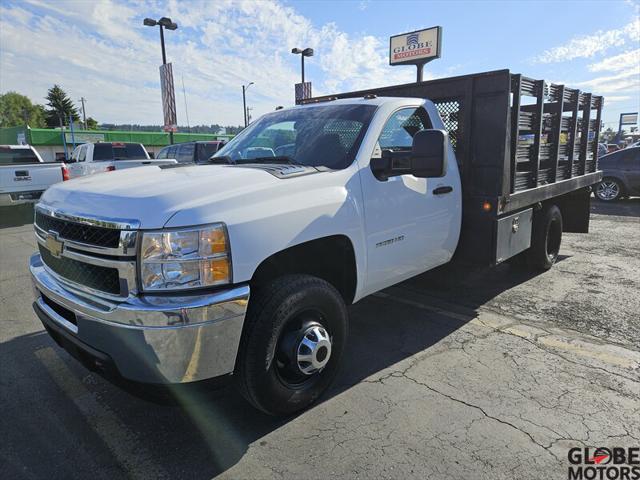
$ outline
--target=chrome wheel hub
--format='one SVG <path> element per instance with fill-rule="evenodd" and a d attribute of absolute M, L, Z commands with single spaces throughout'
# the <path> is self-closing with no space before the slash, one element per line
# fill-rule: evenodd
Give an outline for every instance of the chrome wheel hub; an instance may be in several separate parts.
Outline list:
<path fill-rule="evenodd" d="M 599 198 L 606 200 L 611 200 L 616 198 L 619 194 L 619 187 L 616 182 L 608 181 L 603 181 L 598 185 L 597 194 Z"/>
<path fill-rule="evenodd" d="M 328 333 L 322 326 L 317 325 L 313 325 L 305 330 L 296 348 L 296 358 L 298 369 L 306 375 L 311 375 L 323 369 L 327 364 L 330 358 L 332 345 L 330 337 Z"/>

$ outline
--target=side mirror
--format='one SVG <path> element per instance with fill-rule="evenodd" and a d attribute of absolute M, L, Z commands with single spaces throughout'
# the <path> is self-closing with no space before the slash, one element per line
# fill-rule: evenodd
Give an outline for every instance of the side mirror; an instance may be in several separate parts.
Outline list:
<path fill-rule="evenodd" d="M 442 130 L 421 130 L 414 135 L 411 156 L 411 172 L 415 177 L 422 178 L 444 177 L 447 166 L 448 134 Z"/>

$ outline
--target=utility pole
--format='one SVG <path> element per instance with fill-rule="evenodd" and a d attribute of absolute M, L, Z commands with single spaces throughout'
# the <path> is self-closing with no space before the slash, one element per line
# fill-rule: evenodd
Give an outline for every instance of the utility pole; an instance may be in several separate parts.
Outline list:
<path fill-rule="evenodd" d="M 87 130 L 86 114 L 85 109 L 85 105 L 86 99 L 83 97 L 82 96 L 80 100 L 82 105 L 83 123 L 83 129 L 86 130 Z"/>

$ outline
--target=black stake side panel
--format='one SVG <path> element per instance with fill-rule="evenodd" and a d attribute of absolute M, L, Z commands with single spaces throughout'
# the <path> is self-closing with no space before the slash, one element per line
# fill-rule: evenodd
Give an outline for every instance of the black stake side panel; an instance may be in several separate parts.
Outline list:
<path fill-rule="evenodd" d="M 338 94 L 302 100 L 303 105 L 346 98 L 361 98 L 371 94 L 380 97 L 409 97 L 429 99 L 435 103 L 447 128 L 454 147 L 461 176 L 463 192 L 463 216 L 461 236 L 456 255 L 458 259 L 486 265 L 496 264 L 495 226 L 498 218 L 531 206 L 592 185 L 601 179 L 601 172 L 584 168 L 586 160 L 585 150 L 597 152 L 597 144 L 588 141 L 588 128 L 581 130 L 586 134 L 582 144 L 583 153 L 581 174 L 572 173 L 572 160 L 578 161 L 578 148 L 573 157 L 578 121 L 579 100 L 586 98 L 580 91 L 550 84 L 544 82 L 513 74 L 508 69 Z M 558 174 L 558 155 L 561 149 L 569 154 L 563 165 L 566 175 Z M 595 118 L 600 118 L 603 97 L 594 97 L 593 108 L 597 110 Z M 486 201 L 492 206 L 488 212 L 482 208 Z M 563 119 L 562 112 L 571 112 L 571 117 Z M 529 142 L 520 138 L 520 134 L 531 137 Z M 567 138 L 560 146 L 561 136 Z"/>

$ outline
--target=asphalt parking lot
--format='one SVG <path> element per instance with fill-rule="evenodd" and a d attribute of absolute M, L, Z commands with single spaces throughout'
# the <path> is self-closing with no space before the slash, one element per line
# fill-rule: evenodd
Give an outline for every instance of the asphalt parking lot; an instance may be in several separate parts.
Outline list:
<path fill-rule="evenodd" d="M 640 444 L 640 198 L 610 205 L 594 203 L 590 235 L 565 234 L 559 263 L 549 272 L 535 276 L 506 266 L 471 272 L 445 267 L 374 295 L 351 307 L 351 337 L 341 373 L 333 389 L 313 408 L 293 418 L 275 419 L 254 411 L 230 388 L 205 395 L 181 391 L 174 402 L 159 403 L 134 397 L 84 369 L 48 337 L 31 309 L 31 289 L 26 260 L 35 248 L 29 208 L 0 211 L 0 430 L 0 478 L 212 478 L 406 478 L 567 479 L 567 451 L 573 447 L 634 447 Z"/>

